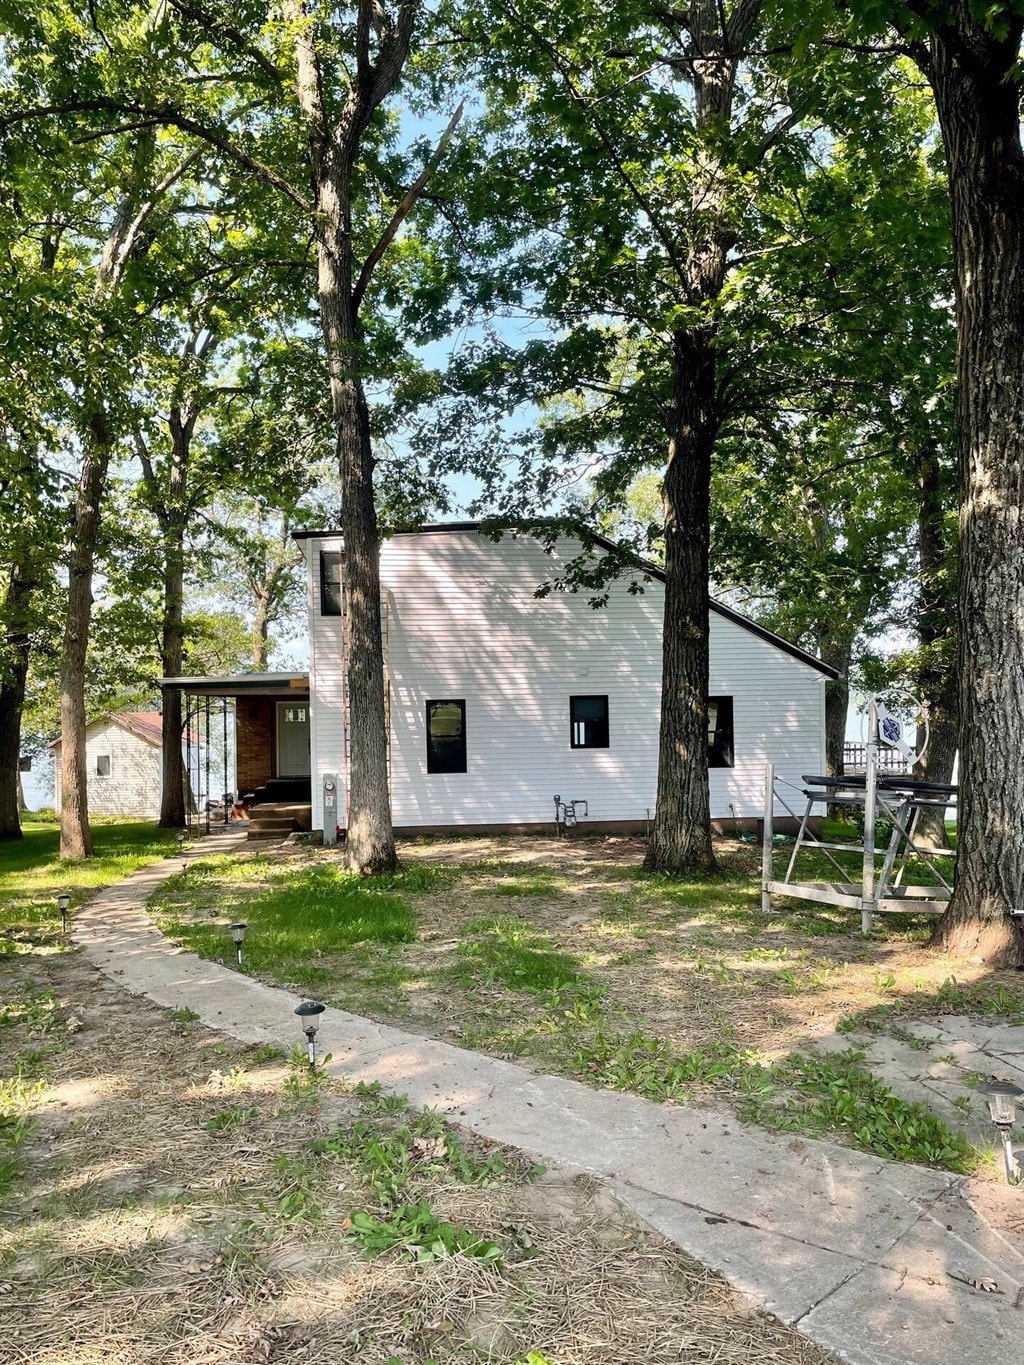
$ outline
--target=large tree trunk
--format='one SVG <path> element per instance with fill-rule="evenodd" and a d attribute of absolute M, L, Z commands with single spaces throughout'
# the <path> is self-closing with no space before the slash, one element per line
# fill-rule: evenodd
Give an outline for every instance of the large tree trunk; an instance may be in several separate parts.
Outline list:
<path fill-rule="evenodd" d="M 947 542 L 945 527 L 948 496 L 938 451 L 934 444 L 924 444 L 917 450 L 918 526 L 918 572 L 917 635 L 921 661 L 918 678 L 919 697 L 928 710 L 928 744 L 923 756 L 914 767 L 914 778 L 948 784 L 952 778 L 957 748 L 959 681 L 954 660 L 956 601 L 953 550 Z M 944 807 L 931 807 L 921 810 L 915 830 L 915 841 L 925 847 L 939 848 L 948 847 Z"/>
<path fill-rule="evenodd" d="M 955 892 L 932 941 L 947 951 L 1002 964 L 1024 965 L 1024 932 L 1007 912 L 1024 908 L 1024 566 L 1024 162 L 1020 137 L 1020 89 L 1016 71 L 1024 18 L 1004 7 L 999 38 L 986 31 L 969 0 L 957 0 L 947 8 L 949 24 L 933 33 L 928 64 L 948 159 L 957 283 L 960 492 L 959 635 L 960 685 L 960 804 Z"/>
<path fill-rule="evenodd" d="M 674 351 L 676 428 L 672 437 L 663 488 L 665 531 L 665 590 L 661 711 L 656 817 L 643 866 L 650 872 L 705 873 L 714 869 L 708 775 L 707 699 L 709 686 L 709 564 L 711 455 L 717 427 L 715 400 L 715 362 L 712 342 L 704 332 L 677 333 Z"/>
<path fill-rule="evenodd" d="M 831 776 L 842 776 L 844 771 L 845 740 L 849 705 L 849 687 L 848 676 L 853 650 L 852 638 L 838 638 L 831 630 L 823 630 L 816 633 L 817 650 L 821 659 L 840 673 L 839 678 L 826 683 L 825 706 L 825 751 L 826 773 Z"/>
<path fill-rule="evenodd" d="M 709 565 L 711 460 L 720 421 L 714 321 L 710 320 L 673 333 L 673 404 L 668 461 L 663 486 L 666 591 L 663 637 L 662 703 L 655 825 L 644 863 L 646 870 L 684 874 L 714 870 L 708 778 L 707 699 L 709 672 Z M 689 306 L 711 313 L 724 287 L 734 232 L 729 201 L 731 170 L 726 158 L 740 51 L 744 49 L 758 23 L 759 0 L 735 7 L 727 21 L 723 6 L 700 0 L 679 16 L 690 32 L 692 56 L 690 64 L 698 142 L 690 194 L 692 211 L 683 261 L 675 264 Z"/>
<path fill-rule="evenodd" d="M 347 173 L 333 173 L 321 187 L 319 199 L 324 227 L 319 253 L 319 290 L 322 325 L 330 363 L 333 411 L 336 425 L 341 497 L 341 526 L 343 538 L 349 716 L 349 779 L 346 859 L 348 865 L 364 873 L 388 872 L 397 866 L 388 787 L 388 755 L 380 598 L 379 537 L 373 486 L 373 465 L 368 407 L 358 370 L 359 344 L 357 310 L 352 291 L 350 188 Z"/>
<path fill-rule="evenodd" d="M 176 519 L 167 528 L 164 539 L 165 551 L 161 664 L 164 676 L 181 676 L 184 644 L 184 524 Z M 164 691 L 162 710 L 162 785 L 159 824 L 161 828 L 182 829 L 186 823 L 185 802 L 185 779 L 182 743 L 183 736 L 182 693 L 175 688 Z"/>
<path fill-rule="evenodd" d="M 9 665 L 0 687 L 0 839 L 17 839 L 21 837 L 20 811 L 25 807 L 21 796 L 20 769 L 21 724 L 29 662 L 29 616 L 34 585 L 30 572 L 22 563 L 12 566 L 3 609 Z"/>
<path fill-rule="evenodd" d="M 60 857 L 79 860 L 93 855 L 87 800 L 85 670 L 92 603 L 92 583 L 100 521 L 100 507 L 111 451 L 111 440 L 104 412 L 96 408 L 89 423 L 89 449 L 84 453 L 76 496 L 69 560 L 68 604 L 59 670 L 61 738 L 61 766 Z"/>

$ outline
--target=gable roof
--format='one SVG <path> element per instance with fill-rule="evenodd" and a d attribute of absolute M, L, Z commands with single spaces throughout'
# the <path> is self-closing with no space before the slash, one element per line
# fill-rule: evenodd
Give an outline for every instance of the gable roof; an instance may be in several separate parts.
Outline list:
<path fill-rule="evenodd" d="M 147 712 L 136 711 L 120 713 L 102 713 L 89 719 L 86 725 L 86 731 L 101 723 L 113 723 L 158 748 L 162 746 L 162 715 L 157 712 Z M 59 748 L 62 740 L 58 737 L 49 744 L 51 749 Z M 199 736 L 194 730 L 191 737 L 193 742 L 199 742 Z"/>
<path fill-rule="evenodd" d="M 839 679 L 840 672 L 817 657 L 738 611 L 711 597 L 709 604 L 711 611 L 813 669 L 829 679 Z M 479 521 L 429 523 L 412 530 L 392 532 L 392 537 L 426 534 L 469 532 L 481 533 L 485 524 Z M 292 532 L 292 539 L 299 541 L 310 539 L 337 538 L 342 534 L 338 529 L 312 529 Z M 641 561 L 636 567 L 638 571 L 664 584 L 666 578 L 665 571 L 659 566 L 648 561 Z M 587 529 L 586 536 L 593 544 L 616 554 L 620 548 L 614 541 Z M 529 525 L 508 528 L 529 530 Z"/>

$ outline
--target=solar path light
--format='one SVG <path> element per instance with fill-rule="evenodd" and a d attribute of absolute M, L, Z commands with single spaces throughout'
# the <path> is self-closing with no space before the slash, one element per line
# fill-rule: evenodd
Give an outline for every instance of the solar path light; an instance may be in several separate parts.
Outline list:
<path fill-rule="evenodd" d="M 247 928 L 247 922 L 237 922 L 232 924 L 228 927 L 236 947 L 237 959 L 238 965 L 242 965 L 242 946 L 245 936 Z"/>
<path fill-rule="evenodd" d="M 59 892 L 56 897 L 61 919 L 61 930 L 62 934 L 66 934 L 67 930 L 67 916 L 70 900 L 70 894 L 67 892 Z"/>
<path fill-rule="evenodd" d="M 300 1023 L 307 1040 L 308 1048 L 308 1060 L 311 1068 L 315 1068 L 316 1062 L 315 1039 L 319 1024 L 319 1016 L 324 1012 L 326 1007 L 321 1003 L 313 1001 L 304 1001 L 293 1012 L 299 1017 Z"/>
<path fill-rule="evenodd" d="M 1003 1080 L 994 1080 L 978 1086 L 979 1092 L 986 1096 L 992 1121 L 999 1130 L 1002 1142 L 1007 1180 L 1012 1185 L 1020 1185 L 1024 1180 L 1024 1174 L 1013 1152 L 1012 1139 L 1012 1129 L 1016 1119 L 1016 1102 L 1024 1093 L 1024 1089 L 1009 1081 Z"/>

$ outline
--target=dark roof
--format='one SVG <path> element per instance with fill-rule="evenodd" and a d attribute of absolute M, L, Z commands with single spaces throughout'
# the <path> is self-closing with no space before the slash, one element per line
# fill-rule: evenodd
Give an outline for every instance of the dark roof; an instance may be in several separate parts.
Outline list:
<path fill-rule="evenodd" d="M 159 681 L 162 689 L 172 689 L 195 695 L 217 695 L 232 696 L 238 693 L 264 692 L 268 695 L 287 695 L 309 690 L 309 676 L 307 672 L 297 673 L 251 673 L 222 676 L 162 677 Z"/>
<path fill-rule="evenodd" d="M 728 620 L 831 679 L 839 679 L 840 672 L 817 657 L 713 597 L 710 601 L 710 609 L 724 619 Z M 430 523 L 415 529 L 393 532 L 392 536 L 464 532 L 480 532 L 484 524 L 478 521 Z M 292 538 L 297 541 L 309 539 L 336 538 L 342 533 L 336 529 L 311 529 L 292 532 Z M 636 567 L 638 571 L 661 582 L 665 582 L 665 571 L 660 567 L 647 561 L 642 561 Z M 620 549 L 613 540 L 588 530 L 587 538 L 595 544 L 613 553 Z M 519 529 L 530 529 L 526 526 Z"/>

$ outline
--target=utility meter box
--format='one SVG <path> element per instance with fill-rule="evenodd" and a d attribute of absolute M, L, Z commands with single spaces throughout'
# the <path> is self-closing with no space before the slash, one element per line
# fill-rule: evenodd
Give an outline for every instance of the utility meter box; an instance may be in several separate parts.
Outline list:
<path fill-rule="evenodd" d="M 323 844 L 327 846 L 336 844 L 337 840 L 338 810 L 338 798 L 337 779 L 335 774 L 328 773 L 323 776 L 322 804 L 323 808 Z"/>

